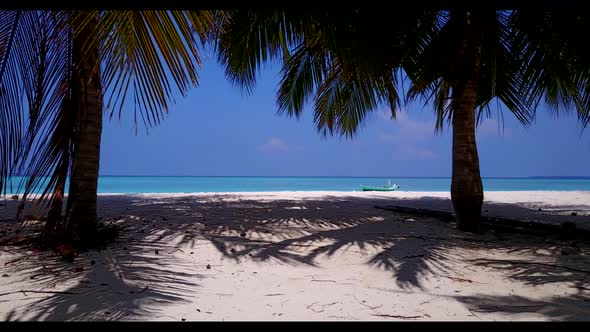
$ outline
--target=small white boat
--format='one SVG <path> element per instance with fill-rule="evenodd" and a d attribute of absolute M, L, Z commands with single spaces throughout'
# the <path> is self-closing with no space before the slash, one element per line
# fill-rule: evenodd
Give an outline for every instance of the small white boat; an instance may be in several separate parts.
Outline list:
<path fill-rule="evenodd" d="M 394 191 L 400 187 L 395 184 L 391 185 L 390 181 L 388 181 L 388 185 L 386 186 L 365 186 L 361 185 L 362 191 Z"/>

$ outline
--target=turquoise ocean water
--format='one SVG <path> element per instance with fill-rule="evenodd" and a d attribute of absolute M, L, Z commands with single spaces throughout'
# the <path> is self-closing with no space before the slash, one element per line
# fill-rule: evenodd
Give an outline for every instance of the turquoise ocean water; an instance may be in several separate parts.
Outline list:
<path fill-rule="evenodd" d="M 450 191 L 451 178 L 420 178 L 354 177 L 192 177 L 170 176 L 100 176 L 98 193 L 180 193 L 203 192 L 237 192 L 290 191 L 360 191 L 362 185 L 382 186 L 387 184 L 388 180 L 393 184 L 399 185 L 401 191 Z M 590 178 L 483 178 L 484 190 L 489 191 L 574 191 L 579 190 L 590 191 Z M 16 187 L 19 177 L 15 177 L 13 183 L 13 189 L 7 188 L 9 193 L 17 193 Z"/>

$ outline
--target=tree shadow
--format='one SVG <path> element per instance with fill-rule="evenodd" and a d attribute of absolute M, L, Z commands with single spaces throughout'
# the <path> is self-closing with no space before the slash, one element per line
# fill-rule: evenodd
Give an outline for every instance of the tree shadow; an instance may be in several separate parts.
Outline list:
<path fill-rule="evenodd" d="M 247 258 L 262 262 L 270 260 L 288 264 L 315 266 L 319 256 L 333 256 L 337 251 L 355 248 L 372 252 L 372 256 L 366 263 L 392 272 L 398 286 L 405 288 L 422 287 L 421 280 L 431 274 L 448 274 L 454 272 L 448 263 L 458 259 L 449 253 L 456 248 L 471 250 L 480 249 L 502 251 L 510 255 L 535 255 L 537 251 L 551 249 L 554 267 L 541 265 L 524 269 L 505 268 L 514 279 L 522 282 L 535 280 L 535 285 L 550 283 L 567 282 L 587 284 L 575 272 L 572 276 L 562 275 L 551 270 L 564 270 L 563 266 L 588 263 L 584 255 L 562 256 L 559 249 L 570 244 L 556 238 L 502 234 L 474 235 L 458 232 L 452 224 L 443 223 L 434 218 L 420 218 L 419 222 L 411 221 L 411 216 L 373 209 L 372 205 L 392 201 L 391 197 L 325 196 L 320 199 L 277 200 L 271 201 L 244 199 L 233 194 L 215 197 L 212 205 L 206 197 L 184 196 L 159 200 L 161 213 L 168 214 L 180 207 L 188 207 L 185 213 L 187 223 L 180 223 L 161 232 L 158 238 L 165 241 L 184 233 L 179 243 L 194 244 L 195 239 L 210 240 L 225 257 L 236 260 Z M 441 204 L 447 200 L 431 197 L 418 198 L 422 205 L 432 202 Z M 352 201 L 363 209 L 351 209 L 346 207 Z M 332 215 L 328 217 L 322 213 L 322 209 L 330 210 Z M 486 264 L 501 270 L 500 262 L 496 264 Z M 128 203 L 136 206 L 141 199 L 136 199 Z M 517 206 L 510 206 L 512 210 L 525 209 Z M 516 271 L 520 271 L 520 277 L 516 278 Z M 334 211 L 342 211 L 334 216 Z"/>
<path fill-rule="evenodd" d="M 337 254 L 350 250 L 362 251 L 366 257 L 364 264 L 389 272 L 397 286 L 404 289 L 425 289 L 424 282 L 432 278 L 447 278 L 467 282 L 473 282 L 455 268 L 460 265 L 481 266 L 503 274 L 517 282 L 535 286 L 559 283 L 579 290 L 574 297 L 540 301 L 551 307 L 559 306 L 560 301 L 570 301 L 589 313 L 583 305 L 588 301 L 589 247 L 587 242 L 572 243 L 549 237 L 487 233 L 480 236 L 458 232 L 452 223 L 445 223 L 435 218 L 414 219 L 409 215 L 374 209 L 373 205 L 398 203 L 394 198 L 380 195 L 352 196 L 330 196 L 276 200 L 269 200 L 264 197 L 245 199 L 242 195 L 154 195 L 99 196 L 99 213 L 106 222 L 116 222 L 124 227 L 118 242 L 100 253 L 91 252 L 77 260 L 75 266 L 84 265 L 85 271 L 74 275 L 72 265 L 47 258 L 45 276 L 36 278 L 33 283 L 44 290 L 64 278 L 76 285 L 66 287 L 64 291 L 81 294 L 54 294 L 13 310 L 7 319 L 61 320 L 102 319 L 131 319 L 135 316 L 166 317 L 165 305 L 187 300 L 199 290 L 193 280 L 203 278 L 199 273 L 204 267 L 194 263 L 187 263 L 187 250 L 198 250 L 199 245 L 211 243 L 223 257 L 237 261 L 250 260 L 261 263 L 274 261 L 283 264 L 317 266 L 320 259 L 337 259 Z M 456 298 L 467 306 L 479 303 L 524 303 L 533 299 L 482 296 Z M 31 258 L 12 268 L 12 273 L 28 278 L 40 270 L 39 262 Z M 449 200 L 430 197 L 403 200 L 407 205 L 435 208 Z M 561 309 L 542 311 L 544 316 L 558 319 L 567 318 L 578 319 L 577 313 L 569 316 Z M 464 257 L 475 251 L 500 252 L 513 259 L 490 257 Z M 573 252 L 567 255 L 560 254 L 564 247 Z M 22 310 L 34 310 L 35 314 L 27 316 Z M 514 211 L 528 207 L 510 206 Z M 89 260 L 95 258 L 96 264 L 90 267 Z M 47 271 L 58 271 L 59 275 Z"/>
<path fill-rule="evenodd" d="M 565 222 L 572 222 L 576 223 L 578 227 L 590 230 L 590 202 L 587 204 L 573 204 L 561 205 L 549 204 L 546 202 L 537 202 L 527 201 L 511 203 L 504 203 L 486 200 L 483 205 L 482 210 L 482 215 L 485 216 L 503 218 L 510 218 L 514 215 L 517 215 L 519 220 L 560 225 Z M 453 212 L 453 207 L 450 198 L 437 197 L 433 196 L 422 196 L 420 197 L 393 197 L 386 203 L 389 205 L 438 210 L 448 212 Z M 577 214 L 572 217 L 572 213 Z"/>
<path fill-rule="evenodd" d="M 163 317 L 170 320 L 180 320 L 179 317 L 168 316 L 163 310 L 167 305 L 185 301 L 198 290 L 199 285 L 194 282 L 204 276 L 196 272 L 200 268 L 181 259 L 174 253 L 178 249 L 171 245 L 133 236 L 135 229 L 127 229 L 115 243 L 102 250 L 83 253 L 72 263 L 66 262 L 52 252 L 29 252 L 18 255 L 11 264 L 2 268 L 7 274 L 20 276 L 17 282 L 26 282 L 29 288 L 11 291 L 24 295 L 24 305 L 15 305 L 5 317 L 6 321 L 18 320 L 53 321 L 76 320 L 132 320 L 141 317 Z M 0 303 L 3 296 L 9 293 L 0 294 Z"/>
<path fill-rule="evenodd" d="M 464 304 L 471 313 L 482 320 L 492 320 L 485 315 L 492 313 L 496 315 L 499 313 L 505 314 L 506 319 L 514 319 L 521 314 L 526 314 L 525 319 L 532 313 L 554 320 L 575 321 L 589 321 L 590 301 L 588 294 L 584 295 L 579 294 L 567 297 L 553 297 L 547 300 L 537 300 L 515 295 L 499 296 L 491 296 L 487 295 L 454 297 L 456 300 Z"/>

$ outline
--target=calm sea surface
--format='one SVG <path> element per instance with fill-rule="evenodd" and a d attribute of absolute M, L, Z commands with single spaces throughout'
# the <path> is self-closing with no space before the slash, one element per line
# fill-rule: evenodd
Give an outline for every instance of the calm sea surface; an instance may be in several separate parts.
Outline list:
<path fill-rule="evenodd" d="M 243 192 L 266 191 L 360 191 L 361 185 L 384 186 L 389 181 L 393 184 L 397 184 L 402 191 L 450 191 L 451 178 L 417 178 L 353 177 L 191 177 L 169 176 L 100 176 L 98 193 L 179 193 L 202 192 Z M 489 191 L 575 191 L 579 190 L 590 191 L 590 178 L 493 178 L 483 179 L 484 190 Z M 19 177 L 13 177 L 13 189 L 8 188 L 8 193 L 16 193 Z"/>

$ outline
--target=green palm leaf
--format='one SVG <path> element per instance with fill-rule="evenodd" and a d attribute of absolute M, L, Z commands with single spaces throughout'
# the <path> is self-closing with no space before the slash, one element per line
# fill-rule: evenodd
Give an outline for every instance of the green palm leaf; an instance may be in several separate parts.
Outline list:
<path fill-rule="evenodd" d="M 84 101 L 78 98 L 87 98 L 74 80 L 74 73 L 79 70 L 73 60 L 72 45 L 75 36 L 86 28 L 94 16 L 99 18 L 92 38 L 87 39 L 78 60 L 81 64 L 84 58 L 92 55 L 90 51 L 98 43 L 101 54 L 93 70 L 101 72 L 105 103 L 99 95 L 99 106 L 117 110 L 120 115 L 125 106 L 135 101 L 134 108 L 148 127 L 159 123 L 174 99 L 176 91 L 185 96 L 189 88 L 197 85 L 200 64 L 199 47 L 217 33 L 213 13 L 206 11 L 145 11 L 70 12 L 62 11 L 0 11 L 0 18 L 0 147 L 0 184 L 2 192 L 6 192 L 8 180 L 15 174 L 26 174 L 16 190 L 24 194 L 18 212 L 21 217 L 25 210 L 32 208 L 32 213 L 42 212 L 51 205 L 60 216 L 66 181 L 76 150 L 77 105 Z M 61 225 L 53 224 L 45 229 L 54 230 Z M 129 101 L 127 95 L 134 97 Z"/>

